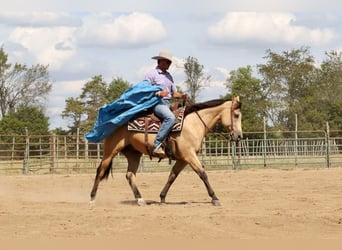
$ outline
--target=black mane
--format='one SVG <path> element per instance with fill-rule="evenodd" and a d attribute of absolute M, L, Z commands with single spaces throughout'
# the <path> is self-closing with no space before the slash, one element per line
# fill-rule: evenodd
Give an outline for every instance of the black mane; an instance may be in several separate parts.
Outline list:
<path fill-rule="evenodd" d="M 198 111 L 202 109 L 213 107 L 220 105 L 229 100 L 221 99 L 213 99 L 215 100 L 206 101 L 208 102 L 196 103 L 195 104 L 188 106 L 187 105 L 184 112 L 184 116 L 185 116 L 193 112 Z"/>

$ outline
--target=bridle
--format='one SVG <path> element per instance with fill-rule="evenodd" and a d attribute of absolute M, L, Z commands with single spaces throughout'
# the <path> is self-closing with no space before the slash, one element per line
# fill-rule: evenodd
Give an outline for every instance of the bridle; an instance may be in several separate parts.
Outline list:
<path fill-rule="evenodd" d="M 199 115 L 198 111 L 195 111 L 196 115 L 197 115 L 204 126 L 207 130 L 208 133 L 213 131 L 207 126 L 207 125 L 200 115 Z"/>
<path fill-rule="evenodd" d="M 231 112 L 230 117 L 231 117 L 230 132 L 230 137 L 231 135 L 231 138 L 234 133 L 234 114 L 235 106 L 235 102 L 232 101 L 230 112 Z"/>
<path fill-rule="evenodd" d="M 235 100 L 232 100 L 230 111 L 230 113 L 231 123 L 229 127 L 230 133 L 229 135 L 231 139 L 234 137 L 234 112 L 236 103 Z M 202 123 L 206 129 L 208 133 L 213 131 L 207 126 L 207 125 L 200 115 L 199 115 L 198 111 L 195 111 L 196 114 L 199 118 Z"/>

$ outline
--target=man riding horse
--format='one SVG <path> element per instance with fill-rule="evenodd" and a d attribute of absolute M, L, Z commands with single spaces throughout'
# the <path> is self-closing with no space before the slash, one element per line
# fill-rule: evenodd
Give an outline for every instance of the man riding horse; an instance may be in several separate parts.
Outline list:
<path fill-rule="evenodd" d="M 151 109 L 161 122 L 160 127 L 153 143 L 152 155 L 161 158 L 165 158 L 166 156 L 162 144 L 170 132 L 175 122 L 175 116 L 170 109 L 170 98 L 183 98 L 183 100 L 187 100 L 187 95 L 179 93 L 171 75 L 167 70 L 168 70 L 172 62 L 172 56 L 170 52 L 166 51 L 161 51 L 158 56 L 151 57 L 157 60 L 157 67 L 147 74 L 144 81 L 132 86 L 123 93 L 120 98 L 100 108 L 97 120 L 92 131 L 88 133 L 85 137 L 88 141 L 96 143 L 101 141 L 121 126 L 125 124 L 141 112 Z"/>
<path fill-rule="evenodd" d="M 136 181 L 136 175 L 142 155 L 150 155 L 150 151 L 146 144 L 154 146 L 154 154 L 160 158 L 164 158 L 165 154 L 160 145 L 170 133 L 170 153 L 172 158 L 175 162 L 171 170 L 167 181 L 160 194 L 161 203 L 165 203 L 167 193 L 181 171 L 188 165 L 196 172 L 205 185 L 213 205 L 220 205 L 219 200 L 210 184 L 205 170 L 197 155 L 200 150 L 203 139 L 219 121 L 226 128 L 231 140 L 238 141 L 242 138 L 241 115 L 241 104 L 238 96 L 230 100 L 219 99 L 191 105 L 186 107 L 184 111 L 182 129 L 176 132 L 169 133 L 175 123 L 175 118 L 169 107 L 170 98 L 188 97 L 177 92 L 175 85 L 171 76 L 167 71 L 172 61 L 172 55 L 166 51 L 161 51 L 158 56 L 153 57 L 158 63 L 156 69 L 147 74 L 146 80 L 127 89 L 120 98 L 111 103 L 100 108 L 98 118 L 92 131 L 85 136 L 88 141 L 97 142 L 103 141 L 103 154 L 102 159 L 97 169 L 93 186 L 90 196 L 92 205 L 94 203 L 99 184 L 103 179 L 107 179 L 113 167 L 113 159 L 118 153 L 122 153 L 126 158 L 128 163 L 126 177 L 139 206 L 146 204 L 138 188 Z M 150 108 L 164 121 L 158 134 L 153 136 L 147 136 L 143 133 L 129 130 L 127 125 L 130 120 Z"/>
<path fill-rule="evenodd" d="M 163 90 L 155 92 L 157 96 L 161 96 L 160 102 L 153 107 L 154 112 L 162 121 L 162 123 L 157 134 L 153 144 L 153 155 L 161 158 L 165 157 L 165 152 L 162 147 L 162 142 L 164 141 L 171 130 L 175 122 L 175 116 L 170 109 L 170 102 L 171 97 L 176 98 L 181 98 L 186 99 L 188 95 L 179 93 L 178 94 L 176 86 L 171 75 L 168 70 L 172 62 L 172 54 L 168 51 L 161 51 L 158 56 L 151 57 L 157 61 L 157 67 L 146 75 L 145 79 L 153 85 L 158 85 L 163 87 Z"/>

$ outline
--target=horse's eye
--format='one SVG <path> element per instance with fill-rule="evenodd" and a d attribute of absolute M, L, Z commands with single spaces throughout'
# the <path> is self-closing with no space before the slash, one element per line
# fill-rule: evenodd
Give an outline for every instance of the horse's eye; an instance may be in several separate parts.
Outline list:
<path fill-rule="evenodd" d="M 239 114 L 234 114 L 234 118 L 237 119 L 239 118 Z"/>

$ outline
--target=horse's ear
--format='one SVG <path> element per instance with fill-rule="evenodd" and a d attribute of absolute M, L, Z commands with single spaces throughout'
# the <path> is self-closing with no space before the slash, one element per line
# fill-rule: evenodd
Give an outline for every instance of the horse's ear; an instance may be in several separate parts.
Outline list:
<path fill-rule="evenodd" d="M 239 96 L 234 96 L 232 102 L 233 107 L 234 105 L 234 109 L 240 109 L 241 108 L 241 104 L 239 98 Z"/>
<path fill-rule="evenodd" d="M 233 103 L 237 103 L 241 100 L 239 100 L 239 96 L 234 96 L 232 100 Z"/>

